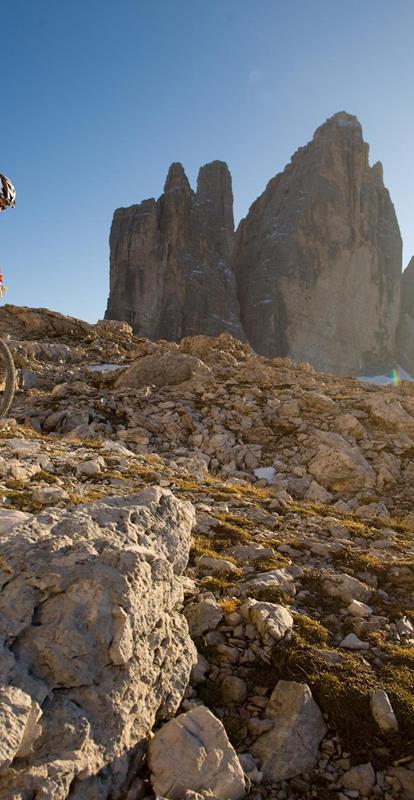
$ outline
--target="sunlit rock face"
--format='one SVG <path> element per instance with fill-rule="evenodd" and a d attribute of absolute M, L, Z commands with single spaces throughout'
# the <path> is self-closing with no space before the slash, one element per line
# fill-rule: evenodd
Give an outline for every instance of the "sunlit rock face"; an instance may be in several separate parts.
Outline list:
<path fill-rule="evenodd" d="M 201 333 L 214 336 L 226 331 L 240 339 L 245 339 L 240 323 L 235 279 L 231 266 L 234 231 L 232 183 L 227 164 L 215 161 L 202 167 L 199 172 L 196 193 L 192 190 L 181 164 L 175 163 L 170 167 L 162 196 L 158 200 L 150 199 L 131 207 L 118 209 L 114 215 L 110 237 L 110 294 L 106 315 L 107 319 L 125 320 L 133 326 L 134 333 L 154 339 L 163 338 L 178 341 L 184 337 Z"/>
<path fill-rule="evenodd" d="M 404 271 L 401 280 L 401 303 L 400 316 L 397 339 L 397 359 L 399 364 L 410 373 L 414 374 L 414 256 Z"/>
<path fill-rule="evenodd" d="M 383 182 L 381 163 L 369 166 L 367 145 L 363 139 L 361 127 L 356 117 L 340 111 L 317 130 L 311 142 L 297 151 L 284 171 L 272 179 L 240 225 L 237 233 L 234 260 L 241 313 L 241 321 L 249 342 L 257 352 L 266 355 L 288 355 L 299 361 L 305 360 L 322 370 L 345 374 L 380 371 L 390 365 L 394 349 L 399 307 L 402 243 L 393 204 Z"/>

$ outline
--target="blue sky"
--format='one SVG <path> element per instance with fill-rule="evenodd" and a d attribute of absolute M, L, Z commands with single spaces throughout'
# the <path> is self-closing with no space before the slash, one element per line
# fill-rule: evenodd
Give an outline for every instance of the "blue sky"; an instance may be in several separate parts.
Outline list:
<path fill-rule="evenodd" d="M 108 234 L 114 209 L 160 194 L 170 162 L 182 161 L 193 185 L 200 165 L 214 159 L 226 160 L 232 172 L 236 220 L 241 218 L 272 176 L 284 167 L 297 147 L 308 142 L 317 126 L 339 109 L 358 115 L 371 148 L 371 162 L 383 161 L 384 177 L 397 211 L 404 242 L 404 265 L 414 253 L 414 161 L 413 157 L 414 91 L 412 52 L 414 2 L 406 0 L 190 0 L 2 0 L 0 14 L 1 46 L 0 96 L 1 100 L 0 169 L 14 180 L 19 195 L 16 209 L 0 215 L 0 264 L 9 287 L 8 302 L 48 307 L 92 321 L 103 316 L 108 292 L 109 264 Z"/>

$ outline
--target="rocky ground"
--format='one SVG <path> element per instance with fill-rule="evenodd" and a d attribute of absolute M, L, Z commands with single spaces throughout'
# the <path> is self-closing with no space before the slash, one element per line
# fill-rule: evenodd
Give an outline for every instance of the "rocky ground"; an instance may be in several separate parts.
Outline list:
<path fill-rule="evenodd" d="M 254 356 L 249 347 L 225 335 L 215 339 L 193 337 L 176 344 L 134 338 L 124 324 L 107 322 L 93 326 L 51 313 L 7 306 L 0 310 L 0 332 L 10 334 L 21 383 L 9 418 L 0 425 L 0 545 L 2 636 L 0 723 L 9 734 L 0 747 L 0 799 L 79 798 L 138 800 L 147 796 L 240 798 L 247 794 L 255 800 L 302 798 L 414 798 L 414 390 L 412 384 L 383 388 L 316 372 L 308 365 Z"/>

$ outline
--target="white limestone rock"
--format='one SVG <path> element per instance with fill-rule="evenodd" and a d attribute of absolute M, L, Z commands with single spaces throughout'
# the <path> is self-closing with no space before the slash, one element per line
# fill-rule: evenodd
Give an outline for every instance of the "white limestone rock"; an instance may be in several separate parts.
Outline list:
<path fill-rule="evenodd" d="M 252 623 L 257 629 L 262 636 L 269 635 L 276 641 L 281 640 L 293 627 L 293 618 L 287 608 L 281 605 L 262 601 L 258 601 L 250 598 L 240 607 L 240 612 L 244 619 Z"/>
<path fill-rule="evenodd" d="M 323 578 L 321 586 L 322 591 L 327 595 L 333 597 L 339 597 L 345 603 L 351 603 L 353 599 L 360 601 L 365 603 L 371 596 L 371 589 L 361 581 L 354 577 L 345 573 L 333 573 Z"/>
<path fill-rule="evenodd" d="M 239 587 L 242 594 L 246 595 L 253 589 L 277 588 L 292 595 L 296 594 L 296 581 L 303 574 L 301 567 L 291 566 L 271 570 L 265 572 L 256 574 L 254 577 L 247 581 L 240 582 Z"/>
<path fill-rule="evenodd" d="M 41 729 L 37 722 L 42 713 L 38 704 L 25 692 L 14 686 L 7 686 L 0 689 L 0 773 L 10 766 L 15 757 L 22 757 L 30 753 L 32 742 L 41 733 Z"/>
<path fill-rule="evenodd" d="M 205 632 L 214 630 L 223 618 L 223 611 L 215 599 L 214 595 L 202 598 L 199 602 L 191 603 L 187 605 L 184 611 L 189 627 L 191 636 L 194 638 L 201 636 Z"/>
<path fill-rule="evenodd" d="M 369 643 L 363 641 L 358 638 L 355 633 L 350 633 L 340 642 L 340 647 L 347 649 L 356 650 L 365 650 L 369 649 Z"/>
<path fill-rule="evenodd" d="M 170 800 L 180 800 L 187 790 L 213 795 L 218 800 L 241 800 L 245 793 L 245 784 L 243 770 L 236 754 L 228 739 L 222 723 L 204 706 L 199 706 L 171 720 L 160 729 L 149 743 L 148 753 L 152 787 L 156 795 L 166 797 Z"/>
<path fill-rule="evenodd" d="M 389 733 L 398 730 L 398 722 L 387 694 L 384 690 L 378 689 L 376 690 L 372 690 L 370 694 L 370 702 L 372 714 L 380 729 L 383 733 Z"/>
<path fill-rule="evenodd" d="M 182 574 L 188 560 L 194 511 L 189 503 L 176 499 L 170 492 L 153 487 L 131 496 L 106 499 L 70 510 L 48 509 L 3 535 L 0 544 L 0 560 L 8 578 L 0 595 L 1 636 L 0 641 L 0 684 L 17 695 L 0 702 L 0 740 L 3 744 L 3 771 L 0 777 L 0 800 L 36 796 L 55 800 L 100 798 L 121 794 L 132 758 L 137 765 L 155 720 L 174 714 L 183 697 L 196 656 L 185 619 L 178 609 L 183 600 Z M 42 735 L 38 735 L 37 718 L 41 712 Z M 105 781 L 97 774 L 105 767 Z"/>
<path fill-rule="evenodd" d="M 330 491 L 337 491 L 341 492 L 356 491 L 374 486 L 375 482 L 375 472 L 365 459 L 357 446 L 351 446 L 343 437 L 336 433 L 322 431 L 317 434 L 316 442 L 318 449 L 316 456 L 312 459 L 308 466 L 308 470 L 318 483 Z"/>
<path fill-rule="evenodd" d="M 291 681 L 279 681 L 272 694 L 266 709 L 266 716 L 275 720 L 274 728 L 259 737 L 251 749 L 252 753 L 260 758 L 264 779 L 269 782 L 276 782 L 288 779 L 301 774 L 313 768 L 317 762 L 319 745 L 327 730 L 320 710 L 312 697 L 311 691 L 307 685 Z"/>
<path fill-rule="evenodd" d="M 32 515 L 25 512 L 20 511 L 12 509 L 0 509 L 0 535 L 7 533 L 13 528 L 14 528 L 30 519 Z"/>
<path fill-rule="evenodd" d="M 212 557 L 203 554 L 196 559 L 196 564 L 201 571 L 210 575 L 219 575 L 223 573 L 230 573 L 238 575 L 242 572 L 234 563 L 229 561 L 226 559 Z"/>
<path fill-rule="evenodd" d="M 368 605 L 357 600 L 353 599 L 347 608 L 348 613 L 352 616 L 359 618 L 367 618 L 373 614 L 373 609 Z"/>

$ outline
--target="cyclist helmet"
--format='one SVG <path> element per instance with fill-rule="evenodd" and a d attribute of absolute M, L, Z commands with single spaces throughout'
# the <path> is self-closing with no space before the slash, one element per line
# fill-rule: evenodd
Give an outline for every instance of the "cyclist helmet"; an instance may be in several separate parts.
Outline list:
<path fill-rule="evenodd" d="M 0 210 L 9 207 L 14 207 L 15 205 L 16 192 L 15 188 L 11 182 L 7 177 L 0 173 Z"/>

